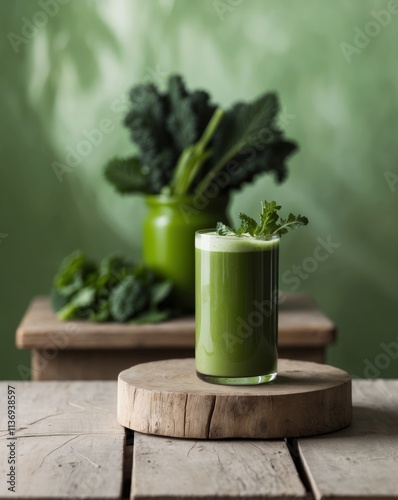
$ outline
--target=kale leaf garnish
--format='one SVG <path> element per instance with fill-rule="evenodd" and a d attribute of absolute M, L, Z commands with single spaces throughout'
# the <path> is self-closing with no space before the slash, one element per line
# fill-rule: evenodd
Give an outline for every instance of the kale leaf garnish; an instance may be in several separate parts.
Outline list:
<path fill-rule="evenodd" d="M 218 221 L 216 228 L 216 234 L 223 236 L 231 235 L 240 236 L 249 236 L 254 238 L 261 239 L 274 235 L 284 235 L 290 230 L 300 226 L 305 226 L 309 222 L 307 217 L 290 213 L 286 219 L 281 218 L 279 214 L 281 207 L 274 201 L 269 202 L 265 201 L 261 203 L 260 221 L 258 224 L 255 220 L 243 213 L 238 214 L 242 224 L 236 230 Z"/>

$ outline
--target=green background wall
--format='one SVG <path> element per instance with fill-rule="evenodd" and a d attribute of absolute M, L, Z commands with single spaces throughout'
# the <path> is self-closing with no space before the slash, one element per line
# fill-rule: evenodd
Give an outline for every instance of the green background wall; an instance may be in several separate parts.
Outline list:
<path fill-rule="evenodd" d="M 238 99 L 250 99 L 267 89 L 279 91 L 287 135 L 298 140 L 302 150 L 290 162 L 290 175 L 286 183 L 276 187 L 271 177 L 263 177 L 234 196 L 230 208 L 234 218 L 238 209 L 256 214 L 259 200 L 275 198 L 290 209 L 309 215 L 312 225 L 283 240 L 281 288 L 309 292 L 339 327 L 338 343 L 329 350 L 329 361 L 359 376 L 398 377 L 398 360 L 384 354 L 383 345 L 398 341 L 397 232 L 398 187 L 398 66 L 395 59 L 398 42 L 398 7 L 389 1 L 263 0 L 101 0 L 63 0 L 55 5 L 53 1 L 14 0 L 0 4 L 0 147 L 1 169 L 0 192 L 0 378 L 19 378 L 30 357 L 14 348 L 14 333 L 31 296 L 48 293 L 52 277 L 62 257 L 75 248 L 82 248 L 97 258 L 116 250 L 139 257 L 141 245 L 140 229 L 145 210 L 142 200 L 118 197 L 102 178 L 102 167 L 110 156 L 132 151 L 127 132 L 120 123 L 124 114 L 126 90 L 134 83 L 152 80 L 162 85 L 171 72 L 182 72 L 190 88 L 202 87 L 210 90 L 216 102 L 227 105 Z M 77 149 L 87 133 L 98 127 L 102 119 L 109 118 L 113 127 L 78 164 L 59 179 L 53 169 L 54 162 L 66 163 L 66 152 Z M 294 269 L 315 253 L 319 238 L 329 238 L 335 245 L 332 255 L 298 280 L 292 280 Z"/>

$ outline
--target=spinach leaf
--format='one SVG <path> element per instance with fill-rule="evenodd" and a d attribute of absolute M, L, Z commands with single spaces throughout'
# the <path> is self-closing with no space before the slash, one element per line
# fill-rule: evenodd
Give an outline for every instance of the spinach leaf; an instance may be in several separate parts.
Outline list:
<path fill-rule="evenodd" d="M 88 260 L 85 254 L 79 251 L 73 253 L 64 259 L 59 271 L 55 277 L 51 294 L 52 307 L 60 320 L 80 319 L 99 322 L 111 321 L 126 322 L 135 318 L 143 323 L 148 317 L 148 322 L 159 321 L 163 318 L 169 317 L 177 311 L 170 309 L 169 299 L 172 289 L 171 283 L 158 277 L 155 272 L 142 264 L 136 264 L 118 255 L 112 255 L 103 259 L 98 266 L 94 261 Z"/>
<path fill-rule="evenodd" d="M 141 286 L 141 285 L 134 276 L 128 276 L 113 289 L 110 295 L 110 307 L 111 313 L 115 320 L 122 323 L 144 309 L 150 300 L 146 289 Z"/>

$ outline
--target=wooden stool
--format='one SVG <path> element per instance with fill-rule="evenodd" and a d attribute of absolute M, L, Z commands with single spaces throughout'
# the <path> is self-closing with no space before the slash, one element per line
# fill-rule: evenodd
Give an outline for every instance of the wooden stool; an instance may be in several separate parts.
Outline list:
<path fill-rule="evenodd" d="M 185 358 L 194 356 L 194 317 L 186 317 L 175 319 L 158 324 L 137 325 L 110 323 L 93 323 L 81 321 L 62 322 L 57 319 L 52 309 L 48 298 L 35 298 L 30 305 L 16 333 L 16 344 L 19 349 L 31 349 L 31 380 L 116 380 L 119 372 L 138 363 L 173 358 Z M 322 312 L 307 294 L 285 294 L 280 301 L 279 328 L 279 357 L 324 363 L 326 347 L 335 340 L 336 327 Z"/>

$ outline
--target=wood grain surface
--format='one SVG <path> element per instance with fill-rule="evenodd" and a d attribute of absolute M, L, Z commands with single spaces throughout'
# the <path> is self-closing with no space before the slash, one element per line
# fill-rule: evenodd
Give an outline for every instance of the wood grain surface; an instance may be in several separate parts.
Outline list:
<path fill-rule="evenodd" d="M 398 499 L 398 381 L 386 380 L 366 381 L 357 379 L 353 384 L 353 422 L 350 427 L 340 432 L 321 437 L 300 439 L 299 444 L 300 454 L 315 495 L 316 500 L 327 499 L 364 499 L 375 500 Z"/>
<path fill-rule="evenodd" d="M 131 432 L 126 439 L 124 431 L 116 422 L 116 382 L 79 382 L 55 383 L 9 382 L 16 390 L 17 412 L 16 438 L 17 442 L 17 487 L 15 493 L 8 491 L 6 482 L 9 469 L 7 461 L 9 439 L 7 407 L 7 382 L 0 382 L 0 499 L 85 499 L 89 500 L 131 498 L 139 499 L 226 498 L 330 499 L 371 500 L 398 500 L 398 380 L 354 380 L 353 385 L 354 418 L 351 426 L 340 431 L 312 438 L 298 438 L 298 448 L 290 446 L 290 455 L 283 440 L 196 440 L 169 438 L 135 433 L 134 464 L 131 459 L 133 445 Z M 122 495 L 123 475 L 127 486 Z M 131 493 L 129 475 L 133 471 Z"/>
<path fill-rule="evenodd" d="M 279 359 L 277 380 L 271 383 L 255 386 L 221 386 L 207 383 L 196 377 L 194 359 L 176 359 L 137 365 L 120 373 L 118 381 L 118 421 L 126 427 L 144 433 L 176 437 L 207 439 L 232 438 L 276 438 L 305 436 L 328 432 L 348 426 L 351 420 L 351 379 L 347 373 L 334 367 L 313 363 Z"/>
<path fill-rule="evenodd" d="M 224 499 L 234 498 L 257 499 L 263 498 L 282 499 L 305 499 L 307 494 L 299 477 L 284 441 L 270 441 L 266 442 L 245 440 L 223 441 L 199 441 L 172 439 L 135 433 L 134 454 L 134 466 L 130 498 L 135 500 L 172 498 L 179 499 L 199 499 L 204 500 L 217 498 Z"/>
<path fill-rule="evenodd" d="M 170 347 L 177 348 L 194 348 L 194 317 L 187 317 L 170 320 L 154 325 L 136 325 L 112 323 L 104 323 L 100 324 L 82 321 L 60 322 L 56 317 L 51 308 L 48 298 L 43 297 L 34 299 L 28 309 L 16 333 L 16 343 L 18 348 L 57 349 L 61 351 L 72 349 L 100 349 L 141 348 L 150 349 Z M 334 341 L 335 337 L 335 326 L 315 304 L 307 294 L 286 294 L 281 298 L 279 320 L 279 346 L 317 347 L 324 346 Z"/>
<path fill-rule="evenodd" d="M 14 440 L 10 438 L 8 429 L 7 404 L 7 383 L 1 382 L 0 387 L 0 498 L 27 499 L 71 498 L 110 499 L 121 499 L 124 452 L 125 431 L 117 422 L 115 416 L 116 394 L 116 384 L 112 382 L 77 382 L 73 383 L 47 382 L 38 383 L 26 382 L 9 383 L 15 388 L 17 408 L 16 432 L 15 436 L 16 448 L 16 492 L 9 491 L 6 479 L 10 470 L 8 445 Z"/>

